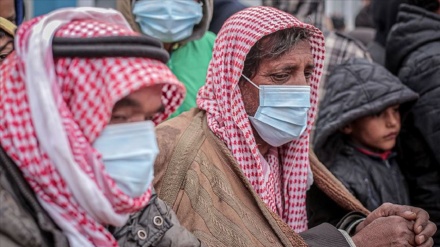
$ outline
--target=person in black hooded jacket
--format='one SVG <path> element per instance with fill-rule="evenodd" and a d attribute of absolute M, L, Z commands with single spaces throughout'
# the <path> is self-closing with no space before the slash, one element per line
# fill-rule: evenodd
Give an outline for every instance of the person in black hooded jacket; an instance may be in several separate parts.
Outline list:
<path fill-rule="evenodd" d="M 403 84 L 420 94 L 420 98 L 411 111 L 407 119 L 403 122 L 401 138 L 397 146 L 400 151 L 400 164 L 410 186 L 410 194 L 411 204 L 426 209 L 430 214 L 432 220 L 440 227 L 440 101 L 440 0 L 409 0 L 408 4 L 400 6 L 397 22 L 388 38 L 386 52 L 386 66 L 391 72 L 399 77 Z M 436 246 L 440 246 L 440 230 L 434 238 Z"/>
<path fill-rule="evenodd" d="M 321 104 L 316 127 L 314 145 L 317 156 L 345 186 L 368 209 L 372 211 L 385 202 L 401 204 L 409 204 L 409 198 L 406 183 L 395 160 L 395 156 L 392 151 L 400 128 L 400 112 L 405 112 L 419 96 L 405 86 L 382 66 L 364 59 L 357 58 L 349 60 L 335 69 L 328 79 L 327 92 Z"/>
<path fill-rule="evenodd" d="M 371 9 L 372 17 L 376 31 L 375 36 L 372 42 L 367 45 L 368 50 L 374 62 L 384 66 L 385 64 L 385 57 L 386 53 L 385 49 L 387 37 L 392 27 L 396 21 L 398 10 L 399 5 L 403 3 L 408 0 L 371 0 Z"/>

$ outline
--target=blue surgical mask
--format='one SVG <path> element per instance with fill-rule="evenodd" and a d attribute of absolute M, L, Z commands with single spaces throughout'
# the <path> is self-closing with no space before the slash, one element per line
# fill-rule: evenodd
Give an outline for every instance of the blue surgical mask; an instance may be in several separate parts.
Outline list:
<path fill-rule="evenodd" d="M 193 0 L 139 0 L 134 3 L 133 13 L 136 17 L 136 21 L 140 26 L 143 33 L 156 38 L 166 43 L 170 43 L 183 40 L 191 36 L 194 26 L 202 20 L 203 12 L 201 3 L 198 3 Z"/>
<path fill-rule="evenodd" d="M 287 86 L 269 85 L 262 85 L 258 86 L 245 76 L 242 75 L 246 80 L 259 89 L 259 96 L 260 104 L 254 116 L 249 116 L 249 120 L 262 139 L 274 147 L 278 147 L 296 139 L 302 135 L 307 126 L 308 111 L 310 107 L 310 86 L 299 86 L 291 85 Z"/>
<path fill-rule="evenodd" d="M 106 126 L 100 135 L 93 144 L 94 148 L 101 153 L 106 170 L 110 176 L 116 183 L 121 190 L 132 198 L 140 197 L 149 187 L 152 182 L 154 170 L 153 168 L 156 157 L 158 153 L 158 147 L 155 132 L 155 128 L 152 121 L 142 121 L 144 122 L 127 123 L 110 125 Z"/>

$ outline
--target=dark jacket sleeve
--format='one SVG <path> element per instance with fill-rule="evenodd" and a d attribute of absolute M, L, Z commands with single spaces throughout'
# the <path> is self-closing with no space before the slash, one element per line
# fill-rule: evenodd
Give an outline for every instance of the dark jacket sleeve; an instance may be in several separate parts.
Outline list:
<path fill-rule="evenodd" d="M 300 233 L 300 235 L 310 247 L 326 247 L 330 246 L 345 247 L 349 247 L 351 246 L 344 235 L 336 228 L 329 224 L 325 223 L 310 229 L 304 232 Z"/>
<path fill-rule="evenodd" d="M 307 193 L 306 201 L 307 205 L 307 211 L 309 223 L 308 224 L 309 228 L 314 227 L 322 223 L 326 222 L 336 226 L 338 223 L 349 211 L 342 208 L 334 201 L 330 198 L 323 192 L 314 184 Z"/>
<path fill-rule="evenodd" d="M 109 229 L 118 241 L 119 246 L 124 247 L 146 247 L 150 246 L 161 247 L 176 247 L 180 246 L 191 247 L 197 247 L 202 246 L 199 240 L 191 233 L 182 226 L 180 224 L 175 214 L 169 206 L 163 201 L 158 198 L 155 192 L 154 192 L 149 204 L 142 210 L 132 215 L 125 226 L 118 228 L 111 228 Z"/>

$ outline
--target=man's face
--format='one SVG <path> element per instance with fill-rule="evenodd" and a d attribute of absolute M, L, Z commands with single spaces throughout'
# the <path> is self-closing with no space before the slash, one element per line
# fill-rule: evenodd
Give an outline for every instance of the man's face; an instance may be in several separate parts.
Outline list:
<path fill-rule="evenodd" d="M 150 120 L 154 117 L 154 115 L 160 112 L 164 109 L 162 102 L 162 89 L 163 85 L 154 85 L 156 86 L 145 87 L 138 90 L 117 102 L 114 107 L 112 111 L 111 119 L 109 124 L 114 124 L 143 121 Z"/>
<path fill-rule="evenodd" d="M 8 55 L 13 51 L 13 38 L 10 36 L 6 34 L 0 34 L 0 65 L 6 57 Z M 0 1 L 4 1 L 2 0 L 0 0 Z"/>
<path fill-rule="evenodd" d="M 254 77 L 250 78 L 257 86 L 262 85 L 308 85 L 314 70 L 314 62 L 312 53 L 310 43 L 306 41 L 300 41 L 295 47 L 278 59 L 262 61 Z M 247 82 L 239 84 L 246 112 L 250 116 L 254 116 L 259 105 L 259 89 Z"/>
<path fill-rule="evenodd" d="M 13 0 L 0 0 L 0 17 L 2 17 L 10 21 L 15 24 L 16 24 L 16 18 L 15 5 L 15 1 Z"/>

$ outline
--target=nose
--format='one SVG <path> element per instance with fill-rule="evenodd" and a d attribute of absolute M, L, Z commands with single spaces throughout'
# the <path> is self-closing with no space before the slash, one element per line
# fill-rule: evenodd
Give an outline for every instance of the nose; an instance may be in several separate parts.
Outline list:
<path fill-rule="evenodd" d="M 387 109 L 386 121 L 388 127 L 394 127 L 400 124 L 400 114 L 397 110 L 397 112 L 393 109 L 389 109 L 388 111 Z"/>

